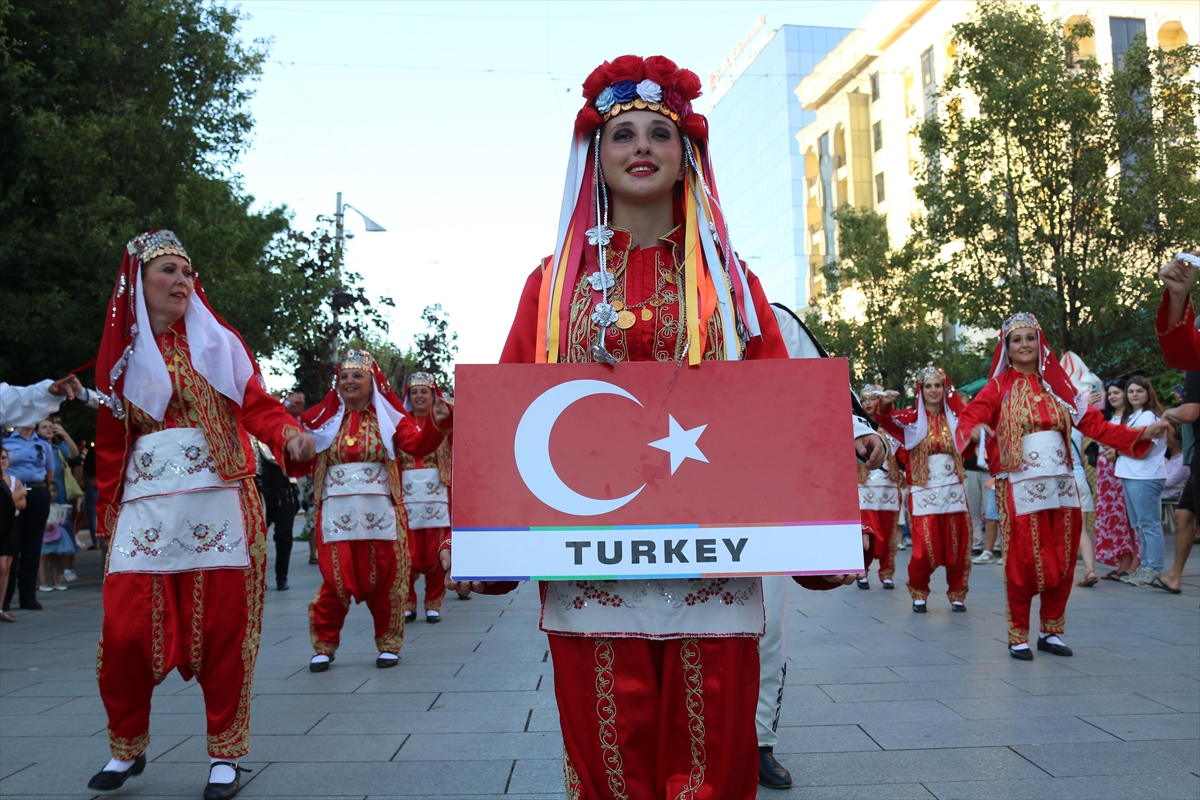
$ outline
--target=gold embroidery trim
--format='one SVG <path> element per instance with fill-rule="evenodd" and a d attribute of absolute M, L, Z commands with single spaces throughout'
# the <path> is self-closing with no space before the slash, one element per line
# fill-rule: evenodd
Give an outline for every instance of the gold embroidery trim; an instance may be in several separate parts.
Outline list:
<path fill-rule="evenodd" d="M 613 692 L 614 686 L 613 665 L 615 657 L 612 640 L 604 638 L 597 638 L 595 646 L 595 681 L 600 744 L 607 774 L 608 787 L 615 800 L 627 800 L 625 779 L 623 773 L 623 760 L 618 745 L 618 736 L 616 728 L 617 709 Z"/>
<path fill-rule="evenodd" d="M 683 665 L 684 683 L 686 694 L 685 702 L 688 718 L 687 723 L 690 741 L 690 748 L 692 764 L 688 781 L 676 797 L 676 800 L 693 800 L 697 791 L 703 786 L 706 772 L 706 746 L 705 741 L 706 731 L 704 713 L 703 680 L 698 639 L 691 638 L 683 640 L 680 649 L 680 657 Z"/>

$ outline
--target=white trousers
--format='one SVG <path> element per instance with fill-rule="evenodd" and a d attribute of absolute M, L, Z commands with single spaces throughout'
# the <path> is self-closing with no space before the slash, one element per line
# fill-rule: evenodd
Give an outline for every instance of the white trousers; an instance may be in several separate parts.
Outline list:
<path fill-rule="evenodd" d="M 759 747 L 775 747 L 778 741 L 777 728 L 779 723 L 786 672 L 787 648 L 787 623 L 789 594 L 793 579 L 789 576 L 764 576 L 762 580 L 765 615 L 765 632 L 759 643 L 760 671 L 760 685 L 756 716 L 758 743 Z"/>

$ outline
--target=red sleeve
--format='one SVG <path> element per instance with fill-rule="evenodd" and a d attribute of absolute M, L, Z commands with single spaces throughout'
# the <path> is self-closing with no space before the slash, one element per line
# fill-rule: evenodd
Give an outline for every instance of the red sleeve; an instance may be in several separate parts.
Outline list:
<path fill-rule="evenodd" d="M 130 442 L 125 420 L 117 420 L 106 405 L 98 414 L 95 446 L 96 456 L 96 478 L 97 482 L 96 535 L 98 539 L 107 539 L 112 536 L 116 521 L 126 465 L 126 453 Z"/>
<path fill-rule="evenodd" d="M 745 360 L 789 358 L 788 352 L 773 311 L 757 277 L 746 269 L 743 261 L 742 266 L 746 273 L 750 296 L 758 318 L 761 336 L 751 338 L 746 347 Z"/>
<path fill-rule="evenodd" d="M 1165 290 L 1156 316 L 1156 330 L 1163 355 L 1168 366 L 1180 370 L 1200 370 L 1200 333 L 1194 325 L 1195 316 L 1190 296 L 1185 306 L 1183 318 L 1173 326 L 1168 327 L 1170 299 L 1170 293 Z"/>
<path fill-rule="evenodd" d="M 517 309 L 515 318 L 500 358 L 500 363 L 536 363 L 537 333 L 537 314 L 543 270 L 543 266 L 539 266 L 527 279 Z"/>
<path fill-rule="evenodd" d="M 1000 411 L 1001 397 L 997 380 L 988 380 L 983 389 L 967 404 L 958 418 L 956 446 L 963 452 L 970 446 L 971 433 L 979 424 L 985 424 L 994 430 L 997 426 Z"/>
<path fill-rule="evenodd" d="M 1103 415 L 1094 408 L 1089 407 L 1077 425 L 1081 433 L 1103 444 L 1114 448 L 1123 454 L 1138 458 L 1144 457 L 1152 447 L 1153 442 L 1140 439 L 1140 432 L 1138 428 L 1114 424 L 1104 419 Z"/>
<path fill-rule="evenodd" d="M 294 465 L 288 463 L 286 444 L 304 431 L 296 422 L 296 418 L 288 412 L 282 402 L 268 394 L 256 375 L 247 384 L 242 404 L 238 412 L 239 420 L 249 433 L 268 446 L 278 458 L 281 454 L 285 460 L 279 463 L 286 473 L 291 474 L 297 471 L 304 475 L 312 462 L 298 462 Z"/>
<path fill-rule="evenodd" d="M 882 402 L 877 412 L 876 422 L 888 433 L 902 444 L 905 438 L 901 423 L 914 421 L 907 419 L 908 415 L 904 413 L 911 410 L 907 409 L 895 410 L 890 402 Z"/>
<path fill-rule="evenodd" d="M 451 416 L 441 429 L 430 418 L 430 422 L 423 427 L 418 427 L 412 417 L 408 414 L 402 414 L 400 421 L 393 439 L 394 446 L 416 458 L 421 458 L 433 452 L 439 447 L 453 423 L 453 407 L 451 407 Z"/>

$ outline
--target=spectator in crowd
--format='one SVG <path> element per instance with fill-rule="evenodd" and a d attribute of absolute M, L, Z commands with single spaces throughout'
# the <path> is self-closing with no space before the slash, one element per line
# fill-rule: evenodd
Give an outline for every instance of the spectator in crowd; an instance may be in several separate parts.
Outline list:
<path fill-rule="evenodd" d="M 964 486 L 966 493 L 966 501 L 972 526 L 972 556 L 978 557 L 984 552 L 985 538 L 985 529 L 984 518 L 987 505 L 987 490 L 985 486 L 990 477 L 986 464 L 981 464 L 977 454 L 963 456 Z"/>
<path fill-rule="evenodd" d="M 1156 579 L 1152 579 L 1148 585 L 1177 595 L 1182 591 L 1182 570 L 1188 559 L 1194 543 L 1197 529 L 1195 496 L 1197 484 L 1197 468 L 1200 464 L 1194 456 L 1195 424 L 1200 415 L 1200 371 L 1187 371 L 1184 388 L 1179 407 L 1164 411 L 1164 417 L 1182 426 L 1182 432 L 1184 462 L 1190 467 L 1190 477 L 1184 488 L 1175 512 L 1176 536 L 1173 566 Z"/>
<path fill-rule="evenodd" d="M 49 418 L 38 424 L 38 435 L 50 443 L 54 452 L 54 480 L 57 487 L 48 521 L 58 526 L 58 536 L 51 536 L 49 527 L 43 538 L 42 555 L 39 566 L 39 591 L 67 590 L 67 583 L 75 581 L 74 557 L 77 550 L 73 520 L 74 505 L 79 496 L 71 496 L 68 492 L 69 485 L 78 491 L 79 487 L 71 471 L 73 464 L 78 463 L 79 448 L 57 419 Z M 48 568 L 50 580 L 46 582 L 44 574 Z"/>
<path fill-rule="evenodd" d="M 1166 476 L 1165 466 L 1166 436 L 1152 439 L 1152 447 L 1146 456 L 1138 458 L 1122 455 L 1117 459 L 1115 474 L 1121 479 L 1130 521 L 1138 537 L 1142 555 L 1142 565 L 1132 574 L 1121 579 L 1131 585 L 1144 585 L 1158 577 L 1163 568 L 1163 551 L 1164 543 L 1161 513 L 1161 499 Z M 1158 421 L 1164 412 L 1151 384 L 1142 376 L 1134 376 L 1127 382 L 1126 391 L 1128 410 L 1119 421 L 1115 418 L 1113 422 L 1132 427 L 1145 427 Z"/>
<path fill-rule="evenodd" d="M 0 586 L 7 586 L 8 577 L 12 561 L 17 551 L 16 517 L 26 505 L 26 489 L 20 480 L 7 474 L 9 459 L 7 451 L 0 445 Z M 0 613 L 0 621 L 12 623 L 16 621 L 15 617 L 5 611 Z"/>
<path fill-rule="evenodd" d="M 1083 522 L 1079 549 L 1085 568 L 1084 578 L 1076 585 L 1089 588 L 1095 586 L 1098 580 L 1095 570 L 1095 499 L 1085 469 L 1086 462 L 1084 437 L 1081 431 L 1073 427 L 1071 431 L 1070 442 L 1073 475 L 1079 494 Z"/>
<path fill-rule="evenodd" d="M 984 533 L 984 540 L 980 554 L 971 560 L 973 564 L 1003 566 L 1004 562 L 1002 550 L 997 546 L 998 530 L 998 508 L 996 498 L 995 478 L 989 478 L 985 485 L 985 510 L 983 515 Z"/>
<path fill-rule="evenodd" d="M 280 461 L 265 444 L 255 439 L 256 453 L 256 484 L 263 502 L 267 526 L 274 525 L 273 538 L 276 550 L 275 573 L 277 591 L 289 590 L 288 575 L 292 546 L 294 521 L 299 505 L 299 497 L 295 479 L 287 476 L 280 465 Z"/>
<path fill-rule="evenodd" d="M 3 611 L 9 611 L 14 593 L 18 594 L 20 609 L 41 610 L 42 606 L 36 597 L 37 577 L 45 525 L 50 513 L 52 498 L 57 495 L 57 486 L 54 482 L 54 454 L 49 442 L 37 435 L 33 424 L 19 427 L 3 439 L 9 458 L 8 474 L 20 480 L 27 488 L 26 507 L 16 519 L 17 552 L 14 561 L 16 568 L 10 570 L 3 606 Z"/>
<path fill-rule="evenodd" d="M 1097 483 L 1095 535 L 1095 561 L 1117 567 L 1105 575 L 1104 579 L 1118 581 L 1136 572 L 1141 566 L 1141 548 L 1130 524 L 1121 482 L 1115 473 L 1116 452 L 1110 448 L 1101 447 L 1098 454 L 1096 467 Z M 1124 381 L 1113 379 L 1106 384 L 1104 416 L 1111 421 L 1118 421 L 1129 413 Z"/>
<path fill-rule="evenodd" d="M 96 459 L 94 446 L 89 446 L 82 460 L 82 487 L 84 491 L 84 509 L 92 544 L 87 548 L 90 550 L 99 549 L 99 544 L 96 533 L 97 529 L 96 509 L 98 494 L 98 486 L 96 478 Z"/>

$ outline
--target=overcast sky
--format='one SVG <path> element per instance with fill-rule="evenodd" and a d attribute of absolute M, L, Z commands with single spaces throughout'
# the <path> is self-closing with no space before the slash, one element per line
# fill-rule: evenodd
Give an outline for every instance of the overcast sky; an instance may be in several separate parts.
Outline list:
<path fill-rule="evenodd" d="M 768 30 L 788 23 L 854 28 L 875 3 L 851 0 L 778 3 L 700 2 L 313 2 L 256 0 L 237 4 L 249 16 L 240 33 L 246 39 L 270 39 L 269 57 L 250 108 L 256 122 L 253 145 L 240 162 L 246 188 L 260 207 L 285 205 L 295 213 L 295 226 L 311 230 L 318 214 L 333 214 L 336 192 L 386 228 L 387 233 L 364 233 L 361 219 L 349 211 L 347 268 L 363 274 L 369 293 L 395 299 L 391 338 L 405 346 L 419 329 L 422 308 L 440 301 L 459 335 L 460 363 L 494 363 L 499 356 L 525 278 L 552 249 L 573 120 L 582 102 L 579 85 L 595 65 L 623 54 L 665 55 L 707 79 L 764 12 Z M 713 153 L 719 184 L 722 154 Z"/>

